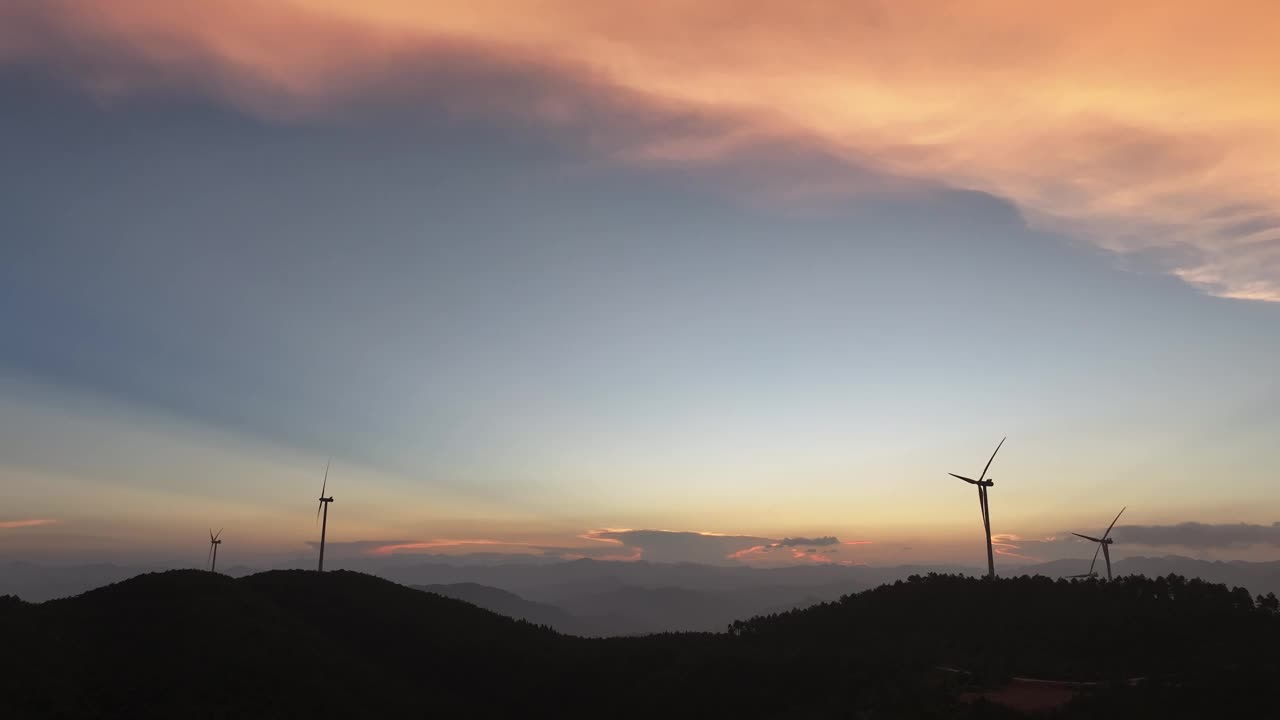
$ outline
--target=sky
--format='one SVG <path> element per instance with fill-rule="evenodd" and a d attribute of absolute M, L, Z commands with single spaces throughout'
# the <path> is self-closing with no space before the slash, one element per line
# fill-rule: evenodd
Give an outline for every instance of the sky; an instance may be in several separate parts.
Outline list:
<path fill-rule="evenodd" d="M 1280 9 L 1272 2 L 1082 2 L 1060 7 L 1009 1 L 531 2 L 52 0 L 0 0 L 0 465 L 0 558 L 46 561 L 204 561 L 206 528 L 223 528 L 222 563 L 312 556 L 316 499 L 329 458 L 330 542 L 336 550 L 369 557 L 434 554 L 767 564 L 982 563 L 985 555 L 972 489 L 946 473 L 976 475 L 1002 437 L 1009 437 L 992 467 L 991 518 L 1002 565 L 1093 555 L 1070 531 L 1100 533 L 1123 506 L 1114 554 L 1280 560 L 1280 380 Z"/>

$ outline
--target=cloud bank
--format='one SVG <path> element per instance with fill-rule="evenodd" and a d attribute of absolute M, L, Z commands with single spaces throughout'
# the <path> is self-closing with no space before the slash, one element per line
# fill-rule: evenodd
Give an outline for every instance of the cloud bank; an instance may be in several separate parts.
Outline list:
<path fill-rule="evenodd" d="M 1134 548 L 1198 552 L 1235 549 L 1280 547 L 1280 522 L 1269 525 L 1241 523 L 1209 524 L 1190 521 L 1169 525 L 1118 525 L 1110 533 L 1115 542 L 1111 553 L 1134 554 Z M 993 535 L 993 546 L 998 555 L 1024 561 L 1042 561 L 1091 555 L 1096 544 L 1076 537 L 1068 530 L 1055 535 L 1040 538 L 1024 537 L 1013 534 Z"/>
<path fill-rule="evenodd" d="M 823 536 L 825 537 L 811 538 L 798 537 L 794 538 L 786 538 L 776 543 L 776 546 L 782 547 L 809 546 L 813 547 L 837 545 L 840 541 L 836 537 L 830 536 Z"/>
<path fill-rule="evenodd" d="M 1280 547 L 1280 522 L 1267 525 L 1239 523 L 1235 524 L 1207 524 L 1196 522 L 1186 522 L 1173 525 L 1155 526 L 1119 526 L 1112 532 L 1118 542 L 1156 547 L 1177 547 L 1195 549 L 1214 549 L 1237 548 L 1259 545 Z"/>
<path fill-rule="evenodd" d="M 800 4 L 681 0 L 658 3 L 584 3 L 566 0 L 528 4 L 481 0 L 467 3 L 305 0 L 277 4 L 234 0 L 213 4 L 143 0 L 13 0 L 0 8 L 0 64 L 53 67 L 104 102 L 143 91 L 178 91 L 223 101 L 271 117 L 302 118 L 363 112 L 370 103 L 408 103 L 427 94 L 463 111 L 507 115 L 526 122 L 575 127 L 579 139 L 622 161 L 712 166 L 781 139 L 859 172 L 789 176 L 785 193 L 811 181 L 820 193 L 866 192 L 866 173 L 989 193 L 1014 203 L 1032 224 L 1070 234 L 1116 254 L 1127 266 L 1173 274 L 1205 292 L 1231 298 L 1280 301 L 1280 94 L 1279 4 L 1262 0 L 1223 5 L 1202 0 L 1114 4 L 1093 0 L 1060 6 L 1004 0 L 817 0 Z M 503 72 L 467 77 L 442 49 L 461 49 Z M 607 118 L 647 117 L 615 127 Z"/>

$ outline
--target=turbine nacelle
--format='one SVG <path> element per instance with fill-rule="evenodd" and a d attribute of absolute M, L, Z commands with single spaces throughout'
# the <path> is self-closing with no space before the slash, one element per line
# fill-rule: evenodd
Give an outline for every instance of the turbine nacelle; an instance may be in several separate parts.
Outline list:
<path fill-rule="evenodd" d="M 971 484 L 983 487 L 992 487 L 994 484 L 994 480 L 989 478 L 981 480 L 974 480 L 970 478 L 953 473 L 947 473 L 950 475 Z"/>

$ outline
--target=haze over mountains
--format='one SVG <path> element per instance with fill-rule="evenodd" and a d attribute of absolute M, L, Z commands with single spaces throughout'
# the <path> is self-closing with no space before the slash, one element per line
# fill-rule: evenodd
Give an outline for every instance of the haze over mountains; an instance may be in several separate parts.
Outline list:
<path fill-rule="evenodd" d="M 554 628 L 562 633 L 584 636 L 630 635 L 671 631 L 721 631 L 732 621 L 837 600 L 841 596 L 930 571 L 980 574 L 981 569 L 937 566 L 802 566 L 775 568 L 730 567 L 685 563 L 622 562 L 585 560 L 542 564 L 459 564 L 438 558 L 427 562 L 379 563 L 361 569 L 396 582 L 462 600 L 503 615 Z M 106 564 L 61 566 L 13 562 L 0 565 L 0 595 L 11 594 L 33 602 L 74 595 L 154 569 Z M 1280 562 L 1214 562 L 1174 556 L 1154 558 L 1132 557 L 1115 562 L 1116 575 L 1139 574 L 1154 577 L 1176 574 L 1247 589 L 1252 595 L 1280 592 Z M 1002 568 L 1003 575 L 1042 575 L 1053 578 L 1080 573 L 1088 566 L 1082 560 L 1065 560 L 1042 564 Z M 225 573 L 237 578 L 254 573 L 256 569 L 233 565 Z"/>

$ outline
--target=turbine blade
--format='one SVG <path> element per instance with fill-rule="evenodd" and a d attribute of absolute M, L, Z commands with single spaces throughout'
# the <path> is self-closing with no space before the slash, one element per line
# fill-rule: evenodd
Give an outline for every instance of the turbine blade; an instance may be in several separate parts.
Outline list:
<path fill-rule="evenodd" d="M 1127 507 L 1126 505 L 1117 515 L 1107 529 L 1103 536 L 1103 539 L 1106 539 L 1120 516 L 1121 516 Z"/>
<path fill-rule="evenodd" d="M 215 537 L 211 528 L 210 527 L 209 532 L 211 541 L 215 539 Z"/>
<path fill-rule="evenodd" d="M 212 558 L 214 545 L 211 543 L 209 551 L 207 555 L 206 564 L 206 568 L 210 568 Z"/>
<path fill-rule="evenodd" d="M 317 513 L 316 518 L 316 523 L 318 524 L 320 516 L 321 511 L 324 505 L 322 500 L 318 505 Z"/>
<path fill-rule="evenodd" d="M 1093 574 L 1098 555 L 1103 546 L 1103 543 L 1098 543 L 1098 545 L 1090 565 L 1090 574 Z"/>
<path fill-rule="evenodd" d="M 215 535 L 214 539 L 216 540 L 220 538 L 221 533 L 223 530 L 223 528 L 220 528 L 218 532 Z"/>
<path fill-rule="evenodd" d="M 1072 532 L 1071 534 L 1075 535 L 1078 537 L 1095 542 L 1101 542 L 1101 540 L 1097 538 L 1077 533 Z"/>
<path fill-rule="evenodd" d="M 980 476 L 979 481 L 985 479 L 986 474 L 996 455 L 1002 446 L 1004 441 L 1007 440 L 1007 436 L 1002 439 L 993 453 Z"/>
<path fill-rule="evenodd" d="M 970 478 L 952 473 L 947 473 L 951 476 L 962 480 L 971 484 L 977 485 L 978 482 Z"/>
<path fill-rule="evenodd" d="M 326 468 L 324 476 L 324 480 L 322 484 L 322 488 L 321 497 L 324 497 L 327 484 L 327 476 L 329 472 L 331 462 L 331 458 L 326 461 Z"/>

